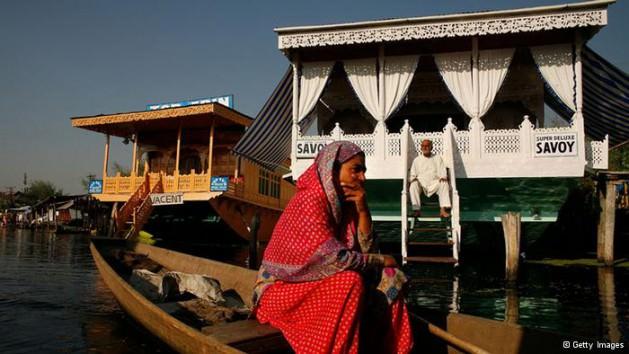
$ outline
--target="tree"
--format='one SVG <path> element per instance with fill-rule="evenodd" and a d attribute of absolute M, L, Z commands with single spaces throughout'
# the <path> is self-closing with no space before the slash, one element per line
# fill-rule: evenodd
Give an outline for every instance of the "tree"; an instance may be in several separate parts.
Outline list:
<path fill-rule="evenodd" d="M 84 191 L 87 192 L 89 191 L 89 187 L 90 181 L 94 180 L 96 176 L 95 174 L 89 174 L 87 175 L 81 179 L 81 184 L 83 188 Z"/>
<path fill-rule="evenodd" d="M 115 173 L 120 173 L 121 176 L 131 176 L 130 169 L 123 166 L 117 162 L 114 162 L 113 165 L 113 169 Z"/>
<path fill-rule="evenodd" d="M 29 184 L 23 193 L 21 197 L 20 204 L 27 205 L 32 205 L 36 203 L 49 197 L 63 196 L 63 191 L 50 182 L 41 180 L 35 180 Z"/>

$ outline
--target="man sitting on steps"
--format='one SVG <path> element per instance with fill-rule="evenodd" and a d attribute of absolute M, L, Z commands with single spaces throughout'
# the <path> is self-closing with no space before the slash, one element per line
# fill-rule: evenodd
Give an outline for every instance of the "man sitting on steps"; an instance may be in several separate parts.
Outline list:
<path fill-rule="evenodd" d="M 445 218 L 450 216 L 446 209 L 451 207 L 449 192 L 449 187 L 446 169 L 441 157 L 432 153 L 432 142 L 426 139 L 421 142 L 421 154 L 415 158 L 411 166 L 409 179 L 410 183 L 410 195 L 413 213 L 414 217 L 419 217 L 421 205 L 420 197 L 422 192 L 429 197 L 436 193 L 438 193 L 440 209 L 440 217 Z"/>

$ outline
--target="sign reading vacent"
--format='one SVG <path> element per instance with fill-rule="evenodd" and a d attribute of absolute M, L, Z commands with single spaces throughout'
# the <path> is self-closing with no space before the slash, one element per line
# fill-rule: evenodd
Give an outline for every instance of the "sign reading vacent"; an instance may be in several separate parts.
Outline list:
<path fill-rule="evenodd" d="M 322 142 L 324 141 L 297 141 L 296 154 L 298 158 L 311 158 L 316 156 L 319 151 L 329 143 L 333 142 L 333 140 Z"/>
<path fill-rule="evenodd" d="M 534 139 L 534 157 L 546 157 L 569 156 L 577 156 L 577 133 L 548 133 L 546 134 L 535 134 Z"/>
<path fill-rule="evenodd" d="M 154 206 L 172 205 L 183 204 L 183 193 L 155 193 L 150 195 L 152 204 Z"/>

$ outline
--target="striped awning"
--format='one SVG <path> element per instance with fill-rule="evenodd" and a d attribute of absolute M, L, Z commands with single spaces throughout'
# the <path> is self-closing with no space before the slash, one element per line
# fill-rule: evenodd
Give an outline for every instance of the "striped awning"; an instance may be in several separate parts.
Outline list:
<path fill-rule="evenodd" d="M 290 157 L 291 141 L 292 109 L 292 68 L 289 67 L 272 94 L 258 114 L 252 125 L 248 129 L 233 149 L 234 153 L 245 157 L 271 170 L 275 170 L 282 165 L 284 161 Z"/>
<path fill-rule="evenodd" d="M 614 66 L 589 48 L 585 46 L 582 54 L 583 62 L 583 108 L 585 131 L 587 135 L 598 140 L 602 140 L 606 134 L 610 134 L 610 142 L 612 146 L 629 140 L 629 77 L 626 73 Z"/>

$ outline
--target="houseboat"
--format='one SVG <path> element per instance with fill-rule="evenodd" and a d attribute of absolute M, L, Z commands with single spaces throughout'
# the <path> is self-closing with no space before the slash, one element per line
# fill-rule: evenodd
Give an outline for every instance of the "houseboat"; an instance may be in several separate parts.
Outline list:
<path fill-rule="evenodd" d="M 257 218 L 257 239 L 261 241 L 268 239 L 275 223 L 286 202 L 293 195 L 293 186 L 282 179 L 280 175 L 244 158 L 235 157 L 231 151 L 246 129 L 253 122 L 251 118 L 218 102 L 206 102 L 202 100 L 188 104 L 150 105 L 143 111 L 72 118 L 72 126 L 100 133 L 105 136 L 102 178 L 90 183 L 91 194 L 101 202 L 114 204 L 115 229 L 120 236 L 129 237 L 136 235 L 148 220 L 154 207 L 161 205 L 180 205 L 190 203 L 207 203 L 220 219 L 239 235 L 246 239 L 250 238 L 252 219 Z M 128 175 L 108 171 L 111 136 L 133 143 Z"/>
<path fill-rule="evenodd" d="M 346 140 L 358 144 L 366 154 L 367 174 L 367 192 L 374 220 L 399 222 L 402 256 L 404 261 L 429 261 L 458 263 L 462 238 L 461 221 L 498 221 L 506 211 L 521 212 L 523 221 L 554 222 L 571 185 L 588 170 L 607 169 L 608 143 L 629 140 L 629 125 L 625 111 L 614 103 L 613 77 L 620 72 L 587 47 L 586 43 L 607 24 L 607 8 L 615 1 L 598 0 L 553 6 L 312 26 L 277 28 L 278 46 L 291 65 L 261 115 L 234 149 L 236 153 L 273 168 L 289 158 L 292 179 L 296 180 L 312 162 L 317 152 L 328 142 Z M 432 140 L 433 153 L 441 155 L 448 169 L 452 207 L 450 219 L 408 217 L 408 171 L 423 139 Z M 418 223 L 445 222 L 447 257 L 414 257 L 408 246 Z M 564 124 L 550 124 L 550 109 L 565 120 Z"/>

